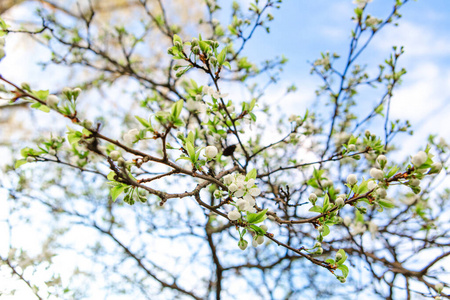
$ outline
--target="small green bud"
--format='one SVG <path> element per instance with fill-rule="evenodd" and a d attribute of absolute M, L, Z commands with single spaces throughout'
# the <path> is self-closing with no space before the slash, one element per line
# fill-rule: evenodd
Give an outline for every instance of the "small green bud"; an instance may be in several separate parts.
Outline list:
<path fill-rule="evenodd" d="M 238 247 L 242 250 L 245 250 L 247 247 L 248 246 L 248 242 L 245 240 L 244 239 L 240 239 L 238 243 Z"/>

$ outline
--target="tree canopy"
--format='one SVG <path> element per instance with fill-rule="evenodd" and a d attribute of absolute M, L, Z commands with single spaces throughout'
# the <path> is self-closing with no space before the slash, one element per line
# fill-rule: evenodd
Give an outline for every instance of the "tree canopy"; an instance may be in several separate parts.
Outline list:
<path fill-rule="evenodd" d="M 379 34 L 400 22 L 402 8 L 411 1 L 396 0 L 386 6 L 384 17 L 370 15 L 371 0 L 355 0 L 346 52 L 323 51 L 310 64 L 311 74 L 320 80 L 314 104 L 306 108 L 298 101 L 286 108 L 284 99 L 301 93 L 295 85 L 281 86 L 279 79 L 289 59 L 281 55 L 258 62 L 247 49 L 257 31 L 269 33 L 276 11 L 284 6 L 281 0 L 247 1 L 181 0 L 41 1 L 9 1 L 0 5 L 0 55 L 3 64 L 15 54 L 5 51 L 10 43 L 23 44 L 29 56 L 42 55 L 39 83 L 13 81 L 13 69 L 0 69 L 0 121 L 4 162 L 1 166 L 0 189 L 6 196 L 1 242 L 7 247 L 0 249 L 0 273 L 24 284 L 0 286 L 0 296 L 23 292 L 26 288 L 39 299 L 245 299 L 340 299 L 363 292 L 372 299 L 450 298 L 448 273 L 450 246 L 448 168 L 450 147 L 442 137 L 431 135 L 418 150 L 403 149 L 397 137 L 413 133 L 410 122 L 390 117 L 390 104 L 407 71 L 400 64 L 405 48 L 394 46 L 384 61 L 371 67 L 361 58 Z M 14 17 L 13 5 L 36 12 L 26 20 Z M 279 99 L 268 93 L 275 88 Z"/>

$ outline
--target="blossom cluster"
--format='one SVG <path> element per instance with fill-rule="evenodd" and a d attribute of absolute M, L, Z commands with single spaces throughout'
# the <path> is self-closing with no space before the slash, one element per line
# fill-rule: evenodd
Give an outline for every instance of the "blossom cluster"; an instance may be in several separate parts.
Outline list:
<path fill-rule="evenodd" d="M 241 218 L 240 212 L 243 211 L 250 213 L 256 213 L 256 208 L 254 207 L 256 203 L 255 197 L 261 194 L 260 189 L 256 186 L 254 178 L 249 179 L 241 174 L 234 175 L 229 174 L 224 177 L 224 183 L 228 188 L 230 195 L 237 198 L 235 205 L 236 209 L 228 213 L 229 220 L 237 220 Z"/>

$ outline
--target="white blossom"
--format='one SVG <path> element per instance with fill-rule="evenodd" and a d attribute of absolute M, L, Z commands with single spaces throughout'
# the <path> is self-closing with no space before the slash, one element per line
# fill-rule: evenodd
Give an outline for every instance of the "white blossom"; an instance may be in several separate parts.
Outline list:
<path fill-rule="evenodd" d="M 347 226 L 348 226 L 352 223 L 352 219 L 348 216 L 346 216 L 345 218 L 344 216 L 343 223 Z"/>
<path fill-rule="evenodd" d="M 239 210 L 243 211 L 241 210 L 246 210 L 246 207 L 247 209 L 249 204 L 248 201 L 245 200 L 241 198 L 236 201 L 236 205 L 239 209 Z"/>
<path fill-rule="evenodd" d="M 136 140 L 138 135 L 139 135 L 139 130 L 135 128 L 133 129 L 132 129 L 125 134 L 124 133 L 123 140 L 124 140 L 126 144 L 131 144 Z"/>
<path fill-rule="evenodd" d="M 308 199 L 312 202 L 316 201 L 317 199 L 317 195 L 314 193 L 312 193 L 310 194 Z"/>
<path fill-rule="evenodd" d="M 119 151 L 115 150 L 116 151 L 111 151 L 110 156 L 112 160 L 117 161 L 121 155 Z"/>
<path fill-rule="evenodd" d="M 359 8 L 363 8 L 366 4 L 372 2 L 372 0 L 354 0 L 353 3 L 357 5 Z"/>
<path fill-rule="evenodd" d="M 237 185 L 233 183 L 231 183 L 228 187 L 229 191 L 233 193 L 234 192 L 238 189 Z"/>
<path fill-rule="evenodd" d="M 378 227 L 377 224 L 372 221 L 371 220 L 368 224 L 368 228 L 370 233 L 371 233 L 372 239 L 376 238 L 375 237 L 375 235 L 378 231 Z"/>
<path fill-rule="evenodd" d="M 335 202 L 338 207 L 340 207 L 344 206 L 344 199 L 339 197 L 338 197 Z"/>
<path fill-rule="evenodd" d="M 377 160 L 377 161 L 380 165 L 382 164 L 386 164 L 387 162 L 387 157 L 384 155 L 379 155 L 376 160 Z"/>
<path fill-rule="evenodd" d="M 212 158 L 216 157 L 216 156 L 218 153 L 218 149 L 214 146 L 207 146 L 205 149 L 205 155 L 208 159 L 212 159 Z"/>
<path fill-rule="evenodd" d="M 260 189 L 256 187 L 257 188 L 251 188 L 249 191 L 250 195 L 254 197 L 259 196 L 261 193 Z"/>
<path fill-rule="evenodd" d="M 356 235 L 361 234 L 365 232 L 367 228 L 366 227 L 363 223 L 359 222 L 355 223 L 357 224 L 352 224 L 350 225 L 351 233 L 352 235 Z"/>
<path fill-rule="evenodd" d="M 60 100 L 56 95 L 49 95 L 47 98 L 46 102 L 49 107 L 56 107 L 58 104 Z"/>
<path fill-rule="evenodd" d="M 229 174 L 227 176 L 226 174 L 223 178 L 225 186 L 226 185 L 230 185 L 232 182 L 234 178 L 233 175 Z"/>
<path fill-rule="evenodd" d="M 387 192 L 385 189 L 381 188 L 378 188 L 376 192 L 378 196 L 382 197 L 380 198 L 384 198 L 387 196 Z"/>
<path fill-rule="evenodd" d="M 418 167 L 425 163 L 425 160 L 426 162 L 428 156 L 426 152 L 422 151 L 419 151 L 417 154 L 412 157 L 411 161 L 414 166 Z"/>
<path fill-rule="evenodd" d="M 381 170 L 374 168 L 373 167 L 370 171 L 370 176 L 374 178 L 375 179 L 379 180 L 383 179 L 384 175 L 384 172 Z"/>
<path fill-rule="evenodd" d="M 352 174 L 348 175 L 347 179 L 347 183 L 352 186 L 356 184 L 358 180 L 357 179 L 356 175 L 355 174 Z"/>
<path fill-rule="evenodd" d="M 431 165 L 431 167 L 430 172 L 433 173 L 440 173 L 442 169 L 442 164 L 440 162 L 436 162 Z"/>
<path fill-rule="evenodd" d="M 238 220 L 241 216 L 241 215 L 238 210 L 233 210 L 228 213 L 228 218 L 233 221 L 234 221 Z"/>
<path fill-rule="evenodd" d="M 378 187 L 378 185 L 375 181 L 371 180 L 370 180 L 367 185 L 368 189 L 371 190 L 372 190 Z"/>

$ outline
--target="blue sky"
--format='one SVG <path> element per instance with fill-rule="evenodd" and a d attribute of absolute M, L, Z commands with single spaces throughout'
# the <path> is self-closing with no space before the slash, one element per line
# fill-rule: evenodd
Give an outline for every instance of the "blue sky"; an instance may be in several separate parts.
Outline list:
<path fill-rule="evenodd" d="M 380 32 L 358 62 L 370 66 L 375 67 L 388 57 L 394 45 L 405 47 L 405 52 L 400 61 L 400 65 L 409 71 L 404 78 L 403 83 L 394 95 L 391 113 L 391 118 L 410 119 L 416 138 L 404 137 L 405 146 L 414 150 L 423 146 L 428 133 L 438 134 L 448 141 L 450 137 L 450 123 L 446 120 L 450 110 L 450 19 L 448 15 L 450 11 L 450 0 L 420 0 L 407 3 L 400 11 L 402 16 L 397 27 L 391 25 Z M 271 27 L 271 35 L 261 30 L 255 34 L 255 39 L 247 46 L 246 53 L 261 60 L 283 54 L 290 60 L 282 72 L 280 85 L 294 83 L 299 87 L 299 91 L 287 99 L 286 105 L 298 106 L 300 102 L 307 106 L 314 100 L 314 91 L 320 81 L 309 73 L 310 67 L 308 61 L 314 61 L 322 51 L 336 52 L 342 55 L 347 53 L 350 39 L 350 33 L 355 24 L 351 20 L 355 5 L 349 0 L 324 0 L 312 1 L 301 0 L 297 1 L 284 1 L 279 10 L 274 11 L 275 19 Z M 373 16 L 380 18 L 386 17 L 390 12 L 395 1 L 387 0 L 375 0 L 368 5 L 367 11 Z M 367 101 L 375 103 L 379 98 L 368 95 Z"/>

